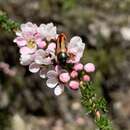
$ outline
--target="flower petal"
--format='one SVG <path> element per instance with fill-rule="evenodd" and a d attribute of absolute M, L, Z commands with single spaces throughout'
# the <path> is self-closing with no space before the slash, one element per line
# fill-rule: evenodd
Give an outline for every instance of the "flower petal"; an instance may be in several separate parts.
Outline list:
<path fill-rule="evenodd" d="M 37 28 L 38 28 L 36 24 L 32 24 L 31 22 L 27 22 L 26 24 L 21 24 L 21 29 L 23 33 L 28 34 L 35 34 L 37 30 Z"/>
<path fill-rule="evenodd" d="M 36 56 L 35 58 L 35 62 L 38 64 L 42 64 L 47 65 L 51 64 L 51 58 L 49 57 L 45 58 L 41 56 Z"/>
<path fill-rule="evenodd" d="M 39 71 L 40 70 L 40 66 L 34 62 L 31 64 L 30 63 L 29 70 L 30 72 L 35 73 Z"/>
<path fill-rule="evenodd" d="M 56 43 L 53 42 L 49 44 L 47 48 L 47 51 L 50 52 L 55 52 L 56 47 Z"/>
<path fill-rule="evenodd" d="M 16 31 L 16 36 L 17 36 L 21 37 L 22 36 L 22 32 L 20 31 Z"/>
<path fill-rule="evenodd" d="M 20 58 L 20 64 L 24 65 L 28 65 L 32 62 L 34 58 L 33 59 L 33 55 L 25 54 L 27 55 L 21 55 Z"/>
<path fill-rule="evenodd" d="M 20 48 L 20 53 L 23 54 L 30 54 L 35 52 L 36 50 L 36 48 L 31 49 L 27 47 L 24 47 Z"/>
<path fill-rule="evenodd" d="M 40 56 L 38 55 L 42 56 L 45 56 L 46 54 L 46 53 L 43 49 L 39 49 L 36 51 L 36 55 Z"/>
<path fill-rule="evenodd" d="M 44 69 L 43 67 L 40 71 L 40 77 L 44 79 L 45 77 L 46 79 L 46 74 L 48 70 L 45 66 Z"/>
<path fill-rule="evenodd" d="M 54 89 L 54 94 L 57 96 L 61 95 L 64 90 L 64 86 L 63 85 L 59 85 L 55 87 L 57 88 Z"/>
<path fill-rule="evenodd" d="M 50 78 L 52 79 L 48 79 L 46 83 L 49 88 L 53 88 L 58 84 L 58 80 L 55 78 Z"/>
<path fill-rule="evenodd" d="M 57 34 L 56 31 L 56 27 L 52 24 L 54 23 L 49 23 L 47 24 L 41 24 L 38 29 L 38 31 L 41 35 L 42 37 L 47 39 L 50 40 L 51 38 L 55 38 Z"/>
<path fill-rule="evenodd" d="M 48 70 L 47 77 L 50 78 L 54 78 L 58 76 L 56 75 L 58 75 L 56 71 L 52 70 L 50 70 L 49 72 Z"/>
<path fill-rule="evenodd" d="M 24 38 L 20 37 L 16 37 L 18 38 L 15 38 L 13 42 L 17 43 L 17 44 L 19 47 L 24 46 L 28 43 L 27 42 Z"/>

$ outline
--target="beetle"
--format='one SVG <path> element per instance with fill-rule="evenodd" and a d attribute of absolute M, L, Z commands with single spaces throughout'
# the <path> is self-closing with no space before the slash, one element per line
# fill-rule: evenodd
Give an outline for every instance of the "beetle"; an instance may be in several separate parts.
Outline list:
<path fill-rule="evenodd" d="M 61 65 L 65 65 L 68 58 L 66 44 L 65 40 L 66 42 L 66 37 L 64 33 L 62 33 L 58 35 L 56 43 L 56 52 L 58 63 Z"/>

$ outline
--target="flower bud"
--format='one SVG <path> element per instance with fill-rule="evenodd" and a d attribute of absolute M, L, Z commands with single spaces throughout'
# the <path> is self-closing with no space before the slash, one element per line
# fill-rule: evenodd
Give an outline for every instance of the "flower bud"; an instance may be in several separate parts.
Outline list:
<path fill-rule="evenodd" d="M 89 73 L 90 72 L 94 72 L 95 70 L 95 65 L 92 63 L 88 63 L 84 66 L 84 70 Z"/>
<path fill-rule="evenodd" d="M 79 71 L 83 70 L 83 64 L 79 63 L 78 63 L 74 65 L 74 70 Z"/>
<path fill-rule="evenodd" d="M 66 83 L 70 80 L 70 78 L 69 73 L 64 73 L 60 74 L 59 78 L 61 82 Z"/>
<path fill-rule="evenodd" d="M 76 78 L 78 75 L 77 71 L 75 71 L 73 70 L 70 74 L 70 75 L 72 78 Z"/>
<path fill-rule="evenodd" d="M 71 89 L 76 90 L 79 88 L 79 82 L 74 80 L 72 80 L 71 82 L 70 80 L 69 86 Z"/>
<path fill-rule="evenodd" d="M 83 76 L 83 81 L 90 81 L 90 76 L 86 74 L 86 75 Z"/>

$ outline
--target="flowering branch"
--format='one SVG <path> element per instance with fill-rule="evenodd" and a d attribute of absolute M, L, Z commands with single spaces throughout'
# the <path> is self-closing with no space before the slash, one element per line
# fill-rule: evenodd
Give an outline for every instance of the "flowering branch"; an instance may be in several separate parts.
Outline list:
<path fill-rule="evenodd" d="M 81 90 L 81 94 L 82 96 L 81 101 L 87 112 L 91 114 L 94 119 L 99 130 L 112 130 L 111 125 L 111 123 L 107 118 L 104 113 L 107 112 L 106 105 L 106 101 L 102 98 L 98 98 L 92 83 L 90 83 L 91 79 L 91 78 L 90 74 L 95 71 L 95 67 L 93 63 L 88 63 L 84 65 L 80 62 L 81 57 L 82 58 L 85 47 L 85 43 L 83 43 L 81 38 L 79 36 L 75 36 L 69 41 L 65 42 L 66 38 L 64 34 L 63 33 L 59 34 L 57 32 L 56 28 L 53 24 L 53 23 L 46 24 L 42 24 L 39 26 L 30 22 L 23 24 L 20 25 L 17 23 L 8 18 L 3 12 L 0 12 L 0 27 L 6 31 L 11 32 L 11 31 L 16 32 L 16 36 L 18 36 L 14 39 L 14 43 L 16 43 L 20 50 L 19 49 L 20 55 L 20 63 L 25 66 L 29 65 L 29 71 L 33 73 L 37 73 L 38 72 L 41 78 L 46 79 L 47 79 L 46 84 L 48 87 L 54 90 L 54 94 L 58 96 L 62 94 L 64 90 L 65 87 L 72 90 L 76 90 L 80 89 Z"/>

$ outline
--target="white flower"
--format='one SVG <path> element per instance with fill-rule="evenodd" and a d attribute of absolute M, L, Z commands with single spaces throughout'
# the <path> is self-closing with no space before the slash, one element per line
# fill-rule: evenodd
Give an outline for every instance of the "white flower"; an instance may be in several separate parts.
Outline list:
<path fill-rule="evenodd" d="M 58 77 L 59 76 L 58 72 L 54 70 L 50 70 L 49 72 L 48 70 L 47 77 L 48 79 L 46 83 L 49 88 L 54 88 L 54 94 L 58 96 L 61 95 L 64 90 L 64 84 L 60 83 Z"/>
<path fill-rule="evenodd" d="M 81 38 L 77 36 L 76 36 L 72 38 L 68 44 L 67 49 L 68 49 L 68 53 L 70 58 L 69 57 L 68 63 L 75 63 L 79 62 L 81 58 L 83 55 L 83 54 L 85 47 L 85 43 L 83 43 Z"/>
<path fill-rule="evenodd" d="M 42 37 L 47 39 L 48 40 L 55 39 L 57 35 L 56 28 L 53 24 L 54 23 L 50 23 L 46 24 L 41 24 L 39 28 L 38 29 L 39 34 L 40 33 Z"/>
<path fill-rule="evenodd" d="M 46 42 L 42 40 L 39 33 L 38 32 L 38 28 L 36 24 L 31 24 L 33 23 L 29 22 L 25 24 L 22 24 L 20 29 L 22 30 L 16 32 L 17 37 L 14 40 L 15 44 L 16 42 L 17 44 L 20 48 L 20 53 L 23 54 L 31 54 L 35 53 L 38 48 L 44 48 L 46 46 Z"/>

